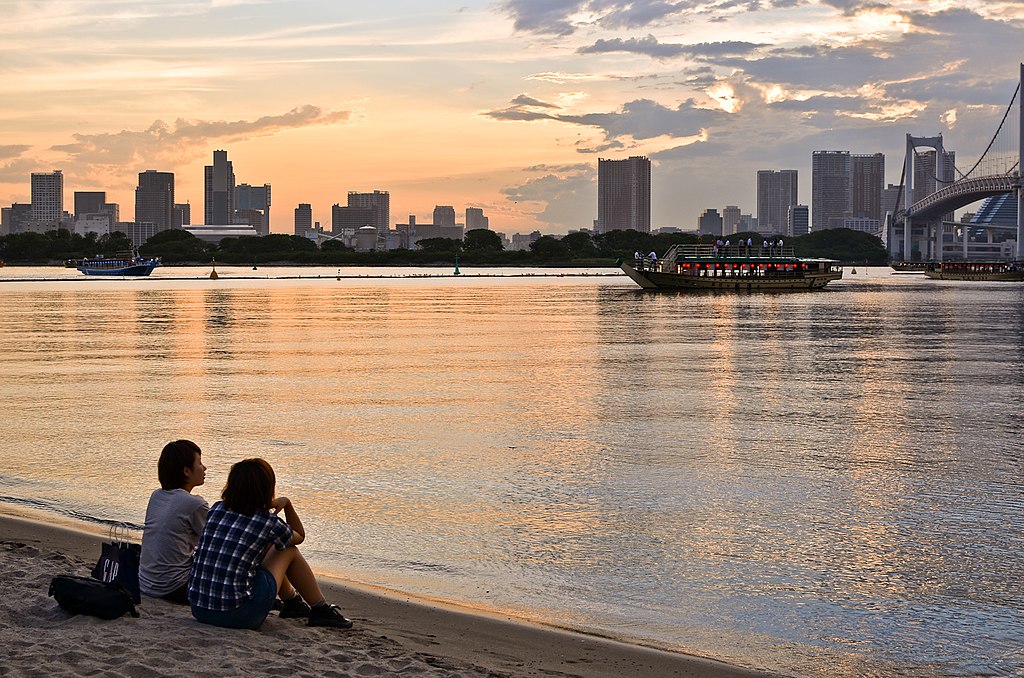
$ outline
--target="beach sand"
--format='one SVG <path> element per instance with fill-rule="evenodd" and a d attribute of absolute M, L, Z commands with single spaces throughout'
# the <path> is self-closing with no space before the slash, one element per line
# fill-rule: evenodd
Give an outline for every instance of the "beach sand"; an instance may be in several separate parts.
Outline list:
<path fill-rule="evenodd" d="M 321 577 L 324 593 L 356 623 L 351 631 L 305 627 L 303 620 L 280 619 L 273 612 L 259 631 L 228 630 L 197 623 L 186 607 L 143 596 L 139 618 L 124 617 L 110 621 L 65 613 L 47 593 L 50 580 L 57 574 L 88 575 L 98 556 L 104 536 L 13 515 L 0 516 L 0 643 L 6 651 L 0 666 L 1 676 L 228 676 L 419 676 L 430 677 L 523 676 L 605 678 L 628 676 L 735 677 L 768 675 L 709 660 L 422 602 L 410 598 L 367 591 Z"/>

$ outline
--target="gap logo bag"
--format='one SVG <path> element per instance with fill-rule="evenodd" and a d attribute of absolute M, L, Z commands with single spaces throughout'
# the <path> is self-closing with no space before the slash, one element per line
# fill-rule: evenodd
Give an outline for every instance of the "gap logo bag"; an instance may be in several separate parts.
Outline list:
<path fill-rule="evenodd" d="M 133 617 L 140 617 L 134 605 L 131 595 L 120 582 L 105 583 L 93 578 L 70 575 L 58 575 L 51 580 L 48 595 L 54 598 L 61 608 L 73 614 L 85 614 L 108 620 L 119 618 L 127 612 Z"/>
<path fill-rule="evenodd" d="M 141 601 L 138 577 L 141 550 L 141 546 L 130 541 L 132 529 L 123 523 L 110 527 L 110 542 L 102 544 L 100 557 L 92 571 L 92 576 L 102 582 L 120 582 L 130 594 L 133 602 L 138 605 Z"/>

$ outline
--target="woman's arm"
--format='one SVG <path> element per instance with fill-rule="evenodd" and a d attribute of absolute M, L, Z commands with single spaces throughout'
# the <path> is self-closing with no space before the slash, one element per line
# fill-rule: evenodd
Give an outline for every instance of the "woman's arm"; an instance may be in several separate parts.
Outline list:
<path fill-rule="evenodd" d="M 299 545 L 304 541 L 305 535 L 303 526 L 300 519 L 291 502 L 287 497 L 276 497 L 271 504 L 271 510 L 277 515 L 282 509 L 285 514 L 285 520 L 291 528 L 293 533 L 292 540 L 292 545 Z"/>

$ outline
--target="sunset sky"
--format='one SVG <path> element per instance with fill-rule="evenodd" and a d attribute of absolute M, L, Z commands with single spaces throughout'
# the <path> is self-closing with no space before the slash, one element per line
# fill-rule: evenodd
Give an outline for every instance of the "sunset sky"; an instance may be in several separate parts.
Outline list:
<path fill-rule="evenodd" d="M 151 168 L 176 173 L 176 202 L 191 202 L 194 223 L 203 220 L 203 169 L 216 149 L 227 149 L 238 183 L 273 184 L 272 231 L 291 233 L 294 207 L 311 202 L 315 219 L 330 227 L 330 207 L 352 191 L 390 190 L 392 224 L 412 214 L 429 222 L 434 205 L 454 205 L 461 222 L 466 206 L 483 207 L 495 231 L 561 233 L 591 225 L 596 215 L 596 159 L 647 155 L 653 160 L 652 225 L 692 228 L 703 209 L 734 204 L 754 214 L 756 169 L 798 169 L 801 202 L 809 205 L 811 151 L 886 152 L 887 181 L 899 182 L 905 133 L 943 136 L 964 162 L 982 153 L 1014 92 L 1024 54 L 1024 4 L 1019 0 L 904 1 L 887 3 L 856 0 L 501 0 L 340 2 L 336 0 L 0 0 L 5 29 L 0 51 L 4 104 L 0 110 L 0 205 L 29 201 L 29 173 L 63 169 L 66 209 L 72 211 L 75 190 L 104 190 L 131 220 L 138 172 Z"/>

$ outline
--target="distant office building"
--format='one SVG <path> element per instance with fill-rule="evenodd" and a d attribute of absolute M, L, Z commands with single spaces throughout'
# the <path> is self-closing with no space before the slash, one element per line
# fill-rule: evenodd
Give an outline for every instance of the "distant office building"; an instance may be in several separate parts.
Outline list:
<path fill-rule="evenodd" d="M 352 191 L 348 192 L 347 202 L 348 208 L 373 209 L 373 219 L 367 224 L 377 228 L 378 234 L 387 232 L 390 228 L 390 196 L 388 191 L 375 190 L 371 192 L 360 192 Z"/>
<path fill-rule="evenodd" d="M 723 236 L 723 220 L 717 209 L 713 208 L 707 208 L 700 216 L 698 220 L 698 228 L 701 234 L 706 234 Z"/>
<path fill-rule="evenodd" d="M 489 229 L 489 219 L 484 214 L 482 208 L 467 207 L 465 213 L 465 226 L 467 231 L 483 229 Z"/>
<path fill-rule="evenodd" d="M 846 216 L 847 217 L 833 217 L 827 225 L 827 229 L 835 229 L 842 228 L 854 230 L 872 234 L 881 237 L 883 230 L 882 222 L 876 219 Z"/>
<path fill-rule="evenodd" d="M 110 220 L 110 215 L 103 213 L 84 213 L 74 220 L 73 233 L 84 236 L 91 232 L 96 234 L 97 236 L 109 234 L 112 226 L 118 222 Z"/>
<path fill-rule="evenodd" d="M 32 220 L 42 222 L 58 222 L 63 216 L 63 177 L 61 169 L 46 173 L 31 173 L 31 206 Z"/>
<path fill-rule="evenodd" d="M 646 156 L 632 156 L 625 160 L 598 159 L 598 217 L 595 227 L 596 234 L 601 234 L 616 230 L 633 230 L 650 234 L 651 196 L 651 162 Z"/>
<path fill-rule="evenodd" d="M 738 225 L 738 232 L 758 232 L 758 219 L 750 214 L 741 214 Z"/>
<path fill-rule="evenodd" d="M 798 170 L 784 170 L 758 170 L 757 175 L 757 231 L 766 234 L 784 234 L 788 221 L 788 211 L 790 206 L 798 204 Z"/>
<path fill-rule="evenodd" d="M 103 207 L 106 202 L 106 195 L 105 191 L 74 191 L 74 215 L 77 220 L 85 214 L 90 213 L 99 213 L 103 212 Z"/>
<path fill-rule="evenodd" d="M 214 225 L 228 225 L 233 223 L 234 209 L 235 177 L 232 163 L 227 160 L 227 152 L 223 150 L 214 150 L 213 155 L 213 165 L 205 166 L 204 181 L 204 214 L 205 224 Z"/>
<path fill-rule="evenodd" d="M 0 225 L 4 235 L 26 232 L 28 224 L 32 221 L 32 205 L 29 203 L 14 203 L 10 207 L 2 208 L 2 216 L 0 216 Z"/>
<path fill-rule="evenodd" d="M 834 218 L 843 218 L 852 215 L 851 199 L 852 195 L 852 159 L 849 151 L 814 151 L 812 155 L 812 202 L 811 206 L 812 232 L 829 229 L 830 220 Z"/>
<path fill-rule="evenodd" d="M 255 237 L 258 235 L 255 229 L 246 224 L 213 225 L 197 224 L 191 224 L 183 230 L 185 230 L 205 242 L 217 244 L 224 238 L 251 237 Z"/>
<path fill-rule="evenodd" d="M 450 206 L 435 206 L 433 212 L 433 222 L 435 225 L 453 227 L 456 225 L 456 219 L 454 207 Z"/>
<path fill-rule="evenodd" d="M 955 180 L 955 151 L 944 150 L 941 176 L 938 176 L 937 167 L 937 154 L 935 150 L 930 150 L 916 153 L 914 159 L 914 192 L 912 198 L 913 202 L 919 201 Z M 948 213 L 942 217 L 944 221 L 954 221 L 954 213 Z"/>
<path fill-rule="evenodd" d="M 175 203 L 173 207 L 173 228 L 179 228 L 191 224 L 191 208 L 190 203 L 186 202 L 187 203 Z"/>
<path fill-rule="evenodd" d="M 336 204 L 332 206 L 332 216 L 331 229 L 333 233 L 340 233 L 347 230 L 355 230 L 368 225 L 373 226 L 377 217 L 377 212 L 374 208 L 343 206 Z"/>
<path fill-rule="evenodd" d="M 851 204 L 852 216 L 880 220 L 884 215 L 882 208 L 882 194 L 885 181 L 885 155 L 880 153 L 866 155 L 854 154 L 852 158 L 852 169 Z"/>
<path fill-rule="evenodd" d="M 312 230 L 313 225 L 311 204 L 307 204 L 303 203 L 298 205 L 294 211 L 294 235 L 306 237 L 308 232 Z"/>
<path fill-rule="evenodd" d="M 806 205 L 792 205 L 788 211 L 786 235 L 791 236 L 800 236 L 808 234 L 810 225 L 809 220 L 809 207 Z"/>
<path fill-rule="evenodd" d="M 901 200 L 901 189 L 899 185 L 888 184 L 882 192 L 880 203 L 880 212 L 883 220 L 887 213 L 895 213 L 899 207 L 898 200 Z"/>
<path fill-rule="evenodd" d="M 141 246 L 150 238 L 157 233 L 167 229 L 158 228 L 156 224 L 148 221 L 140 222 L 115 222 L 110 225 L 110 232 L 119 231 L 125 234 L 136 248 Z"/>
<path fill-rule="evenodd" d="M 512 235 L 510 243 L 510 250 L 515 251 L 524 251 L 529 250 L 531 244 L 543 236 L 539 231 L 534 231 L 528 234 L 524 234 L 516 233 Z"/>
<path fill-rule="evenodd" d="M 173 210 L 174 206 L 174 174 L 170 172 L 160 172 L 153 169 L 139 173 L 138 185 L 135 196 L 135 223 L 150 223 L 156 226 L 156 232 L 174 228 Z"/>
<path fill-rule="evenodd" d="M 722 215 L 723 229 L 723 233 L 731 235 L 740 232 L 739 228 L 741 213 L 740 208 L 736 206 L 726 206 L 723 210 Z"/>
<path fill-rule="evenodd" d="M 253 226 L 261 236 L 270 235 L 271 185 L 254 186 L 244 183 L 235 187 L 234 196 L 234 205 L 236 220 L 240 212 L 245 212 L 247 216 L 242 217 L 247 224 L 253 222 L 251 211 L 258 211 L 262 217 Z"/>

